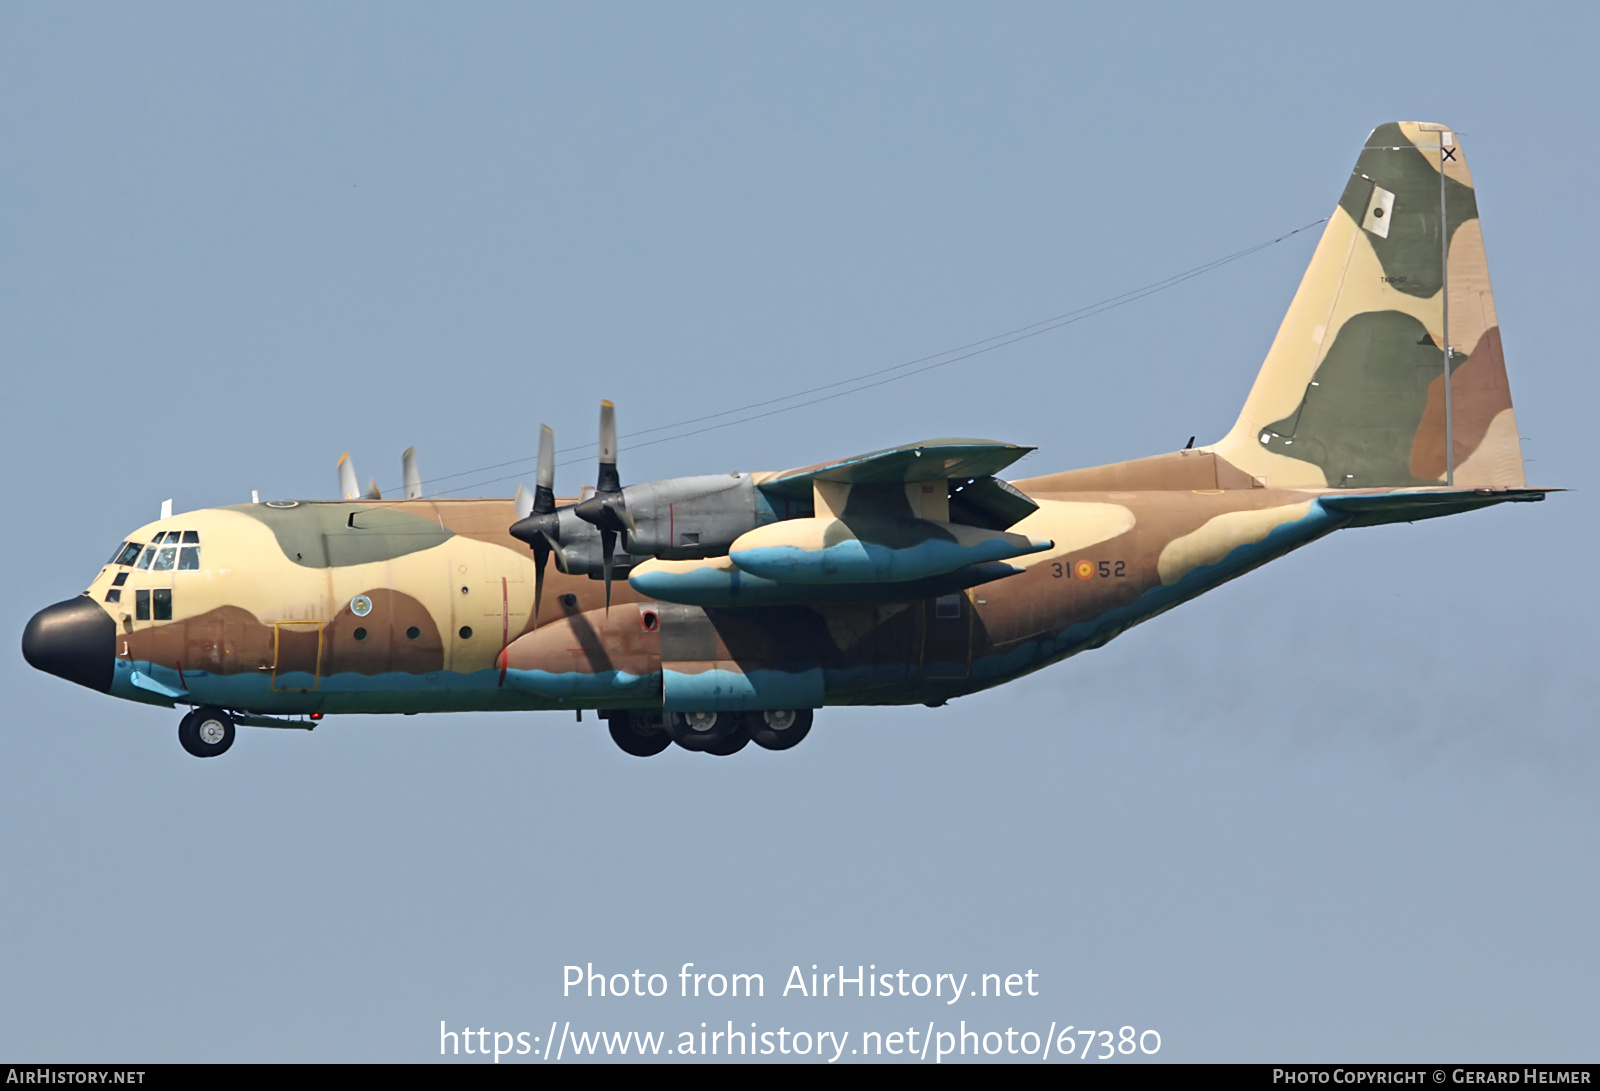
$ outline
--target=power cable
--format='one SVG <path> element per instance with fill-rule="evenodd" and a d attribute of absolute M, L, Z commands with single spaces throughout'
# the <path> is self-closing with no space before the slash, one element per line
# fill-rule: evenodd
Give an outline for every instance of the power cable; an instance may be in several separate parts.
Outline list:
<path fill-rule="evenodd" d="M 1288 240 L 1328 221 L 1325 216 L 1253 245 L 1123 293 L 969 343 L 815 387 L 692 418 L 623 434 L 621 441 L 662 432 L 675 433 L 619 448 L 629 450 L 670 442 L 804 408 L 906 379 L 1038 336 L 1154 295 Z M 514 466 L 526 467 L 537 459 L 526 457 L 427 479 L 424 484 L 434 484 Z M 446 496 L 522 477 L 522 472 L 474 481 L 429 495 Z M 558 455 L 595 450 L 596 441 L 556 450 Z M 556 462 L 557 467 L 572 465 L 583 460 L 574 458 Z M 720 422 L 681 432 L 674 431 L 711 421 Z"/>

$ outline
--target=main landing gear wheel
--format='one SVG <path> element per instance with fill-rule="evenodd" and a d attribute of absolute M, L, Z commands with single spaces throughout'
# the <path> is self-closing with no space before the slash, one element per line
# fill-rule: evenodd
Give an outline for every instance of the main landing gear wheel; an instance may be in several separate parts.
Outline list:
<path fill-rule="evenodd" d="M 672 712 L 667 714 L 667 731 L 673 741 L 685 749 L 698 752 L 709 752 L 712 747 L 725 744 L 737 734 L 743 725 L 738 714 L 726 712 Z"/>
<path fill-rule="evenodd" d="M 729 756 L 741 750 L 752 740 L 748 729 L 745 724 L 741 724 L 733 733 L 723 740 L 705 747 L 703 752 L 717 756 Z"/>
<path fill-rule="evenodd" d="M 618 710 L 609 717 L 608 726 L 611 737 L 618 747 L 628 754 L 640 757 L 649 757 L 658 754 L 671 745 L 673 739 L 660 724 L 659 718 L 634 710 Z"/>
<path fill-rule="evenodd" d="M 235 738 L 235 723 L 227 713 L 219 708 L 207 707 L 191 711 L 180 721 L 178 732 L 180 744 L 191 755 L 202 758 L 219 756 L 230 748 Z"/>
<path fill-rule="evenodd" d="M 774 751 L 785 750 L 796 745 L 805 738 L 813 723 L 813 710 L 809 709 L 794 710 L 774 710 L 748 713 L 749 733 L 752 740 L 762 747 Z"/>

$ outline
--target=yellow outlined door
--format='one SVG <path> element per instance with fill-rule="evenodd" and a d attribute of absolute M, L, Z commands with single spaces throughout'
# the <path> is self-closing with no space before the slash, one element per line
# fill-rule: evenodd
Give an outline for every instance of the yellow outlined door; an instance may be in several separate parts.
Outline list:
<path fill-rule="evenodd" d="M 323 624 L 317 621 L 276 622 L 274 640 L 274 665 L 272 689 L 276 691 L 307 691 L 318 689 L 323 646 Z"/>

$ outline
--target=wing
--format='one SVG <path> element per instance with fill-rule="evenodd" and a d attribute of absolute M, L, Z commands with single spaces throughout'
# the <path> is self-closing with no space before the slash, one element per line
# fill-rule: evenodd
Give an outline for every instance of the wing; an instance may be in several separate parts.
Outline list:
<path fill-rule="evenodd" d="M 766 493 L 796 499 L 810 498 L 816 481 L 854 484 L 862 483 L 885 484 L 946 479 L 965 480 L 992 476 L 1037 448 L 981 439 L 959 438 L 935 439 L 772 474 L 758 479 L 757 484 Z"/>
<path fill-rule="evenodd" d="M 1052 547 L 1052 542 L 1006 531 L 1035 509 L 1034 501 L 992 475 L 1033 448 L 976 439 L 941 439 L 760 477 L 755 486 L 774 500 L 811 503 L 808 516 L 764 523 L 734 539 L 724 559 L 678 562 L 652 560 L 638 566 L 629 580 L 636 590 L 658 599 L 700 606 L 873 600 L 898 601 L 947 593 L 1016 574 L 1023 569 L 1002 562 Z"/>

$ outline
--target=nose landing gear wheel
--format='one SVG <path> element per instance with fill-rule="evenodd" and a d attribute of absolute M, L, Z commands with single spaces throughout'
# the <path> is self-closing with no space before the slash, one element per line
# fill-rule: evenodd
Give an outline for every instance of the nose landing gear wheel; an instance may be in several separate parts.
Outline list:
<path fill-rule="evenodd" d="M 191 711 L 180 721 L 178 732 L 180 744 L 191 755 L 204 758 L 218 756 L 228 750 L 234 741 L 235 725 L 231 717 L 221 709 L 209 707 Z"/>
<path fill-rule="evenodd" d="M 608 728 L 612 739 L 621 750 L 633 756 L 647 757 L 657 755 L 670 745 L 673 740 L 664 727 L 651 723 L 647 714 L 632 710 L 615 711 L 608 719 Z"/>
<path fill-rule="evenodd" d="M 774 710 L 748 713 L 750 736 L 758 745 L 770 750 L 785 750 L 796 745 L 805 738 L 813 723 L 813 709 L 795 710 Z"/>

